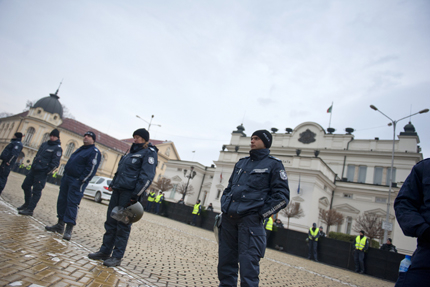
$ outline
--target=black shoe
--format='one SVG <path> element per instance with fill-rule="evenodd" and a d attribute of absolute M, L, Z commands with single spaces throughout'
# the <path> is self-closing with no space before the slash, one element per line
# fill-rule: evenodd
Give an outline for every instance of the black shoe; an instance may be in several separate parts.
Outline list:
<path fill-rule="evenodd" d="M 360 271 L 359 274 L 364 274 L 364 271 Z"/>
<path fill-rule="evenodd" d="M 18 212 L 19 211 L 27 209 L 28 205 L 29 204 L 25 204 L 25 203 L 19 207 L 17 207 Z"/>
<path fill-rule="evenodd" d="M 59 219 L 57 224 L 56 224 L 52 226 L 45 226 L 45 228 L 47 231 L 56 232 L 62 234 L 63 234 L 64 230 L 64 227 L 65 223 L 61 220 Z"/>
<path fill-rule="evenodd" d="M 88 258 L 95 260 L 105 260 L 109 259 L 110 255 L 106 254 L 102 252 L 98 251 L 98 252 L 88 254 Z"/>
<path fill-rule="evenodd" d="M 71 239 L 73 228 L 74 225 L 73 225 L 69 223 L 67 223 L 65 233 L 64 231 L 63 239 L 67 240 L 68 242 Z"/>
<path fill-rule="evenodd" d="M 33 211 L 32 211 L 28 209 L 23 209 L 25 210 L 20 210 L 18 213 L 22 215 L 31 216 L 33 215 Z"/>
<path fill-rule="evenodd" d="M 106 267 L 111 267 L 120 266 L 121 260 L 121 258 L 109 257 L 111 258 L 109 258 L 105 260 L 104 259 L 103 265 L 108 266 Z"/>
<path fill-rule="evenodd" d="M 316 259 L 313 261 L 318 262 L 320 262 Z"/>

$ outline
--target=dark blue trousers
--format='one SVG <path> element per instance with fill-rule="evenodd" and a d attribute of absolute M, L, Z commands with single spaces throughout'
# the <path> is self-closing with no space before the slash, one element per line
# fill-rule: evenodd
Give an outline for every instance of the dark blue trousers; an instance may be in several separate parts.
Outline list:
<path fill-rule="evenodd" d="M 259 263 L 260 259 L 264 257 L 266 245 L 266 234 L 263 225 L 263 221 L 257 213 L 242 217 L 235 217 L 225 214 L 222 218 L 221 227 L 219 233 L 219 252 L 218 275 L 220 282 L 220 286 L 237 286 L 238 270 L 240 273 L 241 286 L 258 286 L 259 282 L 259 274 L 260 270 Z"/>
<path fill-rule="evenodd" d="M 9 174 L 11 169 L 10 166 L 9 166 L 4 163 L 3 162 L 0 166 L 0 196 L 6 184 L 7 180 Z"/>
<path fill-rule="evenodd" d="M 153 203 L 154 202 L 148 201 L 147 202 L 147 203 L 145 211 L 147 212 L 151 212 L 152 207 Z"/>
<path fill-rule="evenodd" d="M 156 203 L 156 214 L 159 214 L 160 206 L 161 208 L 161 203 Z"/>
<path fill-rule="evenodd" d="M 414 287 L 429 286 L 430 278 L 430 243 L 425 242 L 418 240 L 418 245 L 416 251 L 415 251 L 411 261 L 412 262 L 407 272 L 398 274 L 400 275 L 396 283 L 395 287 Z"/>
<path fill-rule="evenodd" d="M 313 259 L 318 260 L 317 255 L 317 249 L 318 241 L 309 240 L 308 258 L 308 259 L 312 259 L 312 255 L 313 257 Z"/>
<path fill-rule="evenodd" d="M 365 271 L 364 262 L 364 258 L 365 254 L 364 251 L 355 250 L 354 253 L 355 271 L 358 272 L 363 272 Z"/>
<path fill-rule="evenodd" d="M 47 176 L 46 172 L 38 172 L 31 170 L 27 175 L 22 184 L 22 188 L 24 192 L 25 205 L 28 205 L 27 209 L 33 211 L 36 207 L 41 197 L 43 188 L 45 187 Z"/>
<path fill-rule="evenodd" d="M 83 183 L 77 178 L 69 176 L 65 173 L 62 178 L 57 203 L 57 214 L 58 218 L 66 223 L 76 225 L 76 220 L 78 212 L 78 208 L 80 203 L 83 196 L 84 191 L 87 185 Z"/>
<path fill-rule="evenodd" d="M 131 191 L 117 190 L 114 189 L 112 193 L 107 212 L 107 218 L 105 224 L 105 233 L 103 237 L 103 243 L 100 249 L 101 252 L 110 255 L 112 252 L 112 257 L 119 258 L 123 258 L 125 252 L 129 237 L 131 229 L 131 224 L 125 224 L 112 218 L 111 213 L 114 207 L 119 206 L 126 207 L 130 202 L 132 193 Z"/>

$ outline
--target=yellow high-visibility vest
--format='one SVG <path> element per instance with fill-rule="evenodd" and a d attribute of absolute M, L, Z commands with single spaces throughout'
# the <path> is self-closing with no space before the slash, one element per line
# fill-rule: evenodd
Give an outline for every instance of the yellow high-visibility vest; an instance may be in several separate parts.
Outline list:
<path fill-rule="evenodd" d="M 199 214 L 199 212 L 200 202 L 199 204 L 195 204 L 194 207 L 192 214 Z"/>
<path fill-rule="evenodd" d="M 150 192 L 149 197 L 148 195 L 148 200 L 149 202 L 153 202 L 155 199 L 155 192 Z"/>
<path fill-rule="evenodd" d="M 360 241 L 360 235 L 356 237 L 356 243 L 355 245 L 356 249 L 357 249 L 361 251 L 365 246 L 367 238 L 368 237 L 364 236 L 363 237 Z"/>
<path fill-rule="evenodd" d="M 310 228 L 310 232 L 313 237 L 309 236 L 309 240 L 313 240 L 313 238 L 317 236 L 319 232 L 319 229 L 317 228 L 316 227 L 314 232 L 312 229 L 313 228 Z M 315 241 L 318 241 L 318 238 L 315 238 Z"/>
<path fill-rule="evenodd" d="M 160 194 L 156 197 L 155 202 L 158 203 L 159 203 L 161 199 L 161 197 L 164 195 Z"/>
<path fill-rule="evenodd" d="M 269 216 L 268 221 L 265 228 L 267 230 L 272 231 L 273 227 L 273 220 L 271 216 L 270 218 Z"/>

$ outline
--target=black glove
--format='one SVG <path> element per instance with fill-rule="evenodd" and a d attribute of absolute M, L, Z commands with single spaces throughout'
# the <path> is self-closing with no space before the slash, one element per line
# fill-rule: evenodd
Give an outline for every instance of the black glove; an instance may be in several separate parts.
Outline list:
<path fill-rule="evenodd" d="M 428 242 L 430 242 L 430 227 L 426 229 L 421 236 L 422 239 Z"/>

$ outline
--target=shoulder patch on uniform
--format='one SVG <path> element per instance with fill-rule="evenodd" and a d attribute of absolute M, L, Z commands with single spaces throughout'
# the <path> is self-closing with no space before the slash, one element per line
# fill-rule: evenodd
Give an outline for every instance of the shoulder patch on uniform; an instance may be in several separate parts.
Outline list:
<path fill-rule="evenodd" d="M 57 151 L 56 155 L 58 156 L 56 157 L 60 157 L 62 155 L 61 151 Z"/>
<path fill-rule="evenodd" d="M 93 159 L 92 162 L 93 165 L 96 165 L 97 163 L 97 159 Z"/>
<path fill-rule="evenodd" d="M 154 152 L 155 152 L 155 149 L 152 147 L 149 148 L 149 149 Z"/>
<path fill-rule="evenodd" d="M 96 151 L 98 151 L 98 149 L 96 148 L 93 149 Z"/>
<path fill-rule="evenodd" d="M 148 163 L 152 165 L 153 163 L 154 165 L 155 161 L 154 157 L 149 157 L 148 159 Z"/>
<path fill-rule="evenodd" d="M 59 145 L 57 146 L 61 148 L 61 145 Z"/>
<path fill-rule="evenodd" d="M 285 170 L 280 170 L 280 176 L 282 180 L 287 180 L 288 179 L 287 174 Z"/>
<path fill-rule="evenodd" d="M 20 147 L 16 146 L 15 145 L 15 149 L 18 149 Z"/>
<path fill-rule="evenodd" d="M 276 160 L 281 162 L 281 160 L 273 156 L 269 155 L 269 158 Z"/>

